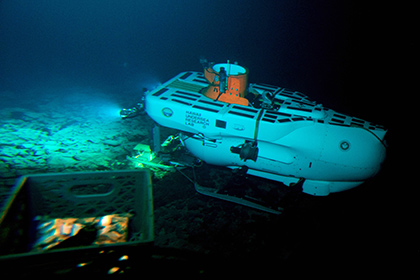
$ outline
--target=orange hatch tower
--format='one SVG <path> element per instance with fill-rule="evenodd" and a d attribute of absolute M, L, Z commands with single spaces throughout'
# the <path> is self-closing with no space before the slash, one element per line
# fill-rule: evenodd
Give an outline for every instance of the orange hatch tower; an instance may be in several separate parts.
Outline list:
<path fill-rule="evenodd" d="M 230 64 L 229 61 L 227 63 L 211 64 L 204 67 L 204 74 L 210 85 L 210 86 L 204 89 L 203 94 L 208 97 L 214 100 L 219 101 L 247 106 L 249 103 L 246 98 L 247 90 L 248 70 L 244 67 L 234 64 Z"/>

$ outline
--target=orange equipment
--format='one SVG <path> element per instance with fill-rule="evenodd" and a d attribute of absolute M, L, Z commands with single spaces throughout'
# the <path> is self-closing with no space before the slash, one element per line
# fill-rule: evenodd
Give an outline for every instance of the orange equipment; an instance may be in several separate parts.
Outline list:
<path fill-rule="evenodd" d="M 244 67 L 235 64 L 227 63 L 223 63 L 211 65 L 204 69 L 204 76 L 211 85 L 205 89 L 203 93 L 206 96 L 214 100 L 241 105 L 248 106 L 249 102 L 246 98 L 247 90 L 248 70 Z"/>

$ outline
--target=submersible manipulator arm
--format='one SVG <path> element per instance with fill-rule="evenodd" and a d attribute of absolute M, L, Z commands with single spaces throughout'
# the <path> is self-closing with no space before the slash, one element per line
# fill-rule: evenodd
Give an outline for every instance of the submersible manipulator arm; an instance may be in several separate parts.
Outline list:
<path fill-rule="evenodd" d="M 143 115 L 145 114 L 144 105 L 145 98 L 145 94 L 147 91 L 146 87 L 145 89 L 144 87 L 143 90 L 139 103 L 138 101 L 133 107 L 125 109 L 126 108 L 121 109 L 119 114 L 122 119 L 131 118 L 141 115 Z"/>

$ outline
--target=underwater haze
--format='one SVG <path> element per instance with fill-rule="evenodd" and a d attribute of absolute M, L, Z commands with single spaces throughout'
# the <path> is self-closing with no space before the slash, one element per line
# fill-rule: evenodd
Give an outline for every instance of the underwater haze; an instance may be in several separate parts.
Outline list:
<path fill-rule="evenodd" d="M 4 89 L 20 91 L 48 85 L 111 86 L 147 86 L 156 82 L 163 82 L 181 71 L 201 69 L 198 60 L 202 55 L 212 61 L 223 62 L 227 60 L 236 61 L 250 69 L 250 79 L 256 82 L 274 83 L 299 90 L 309 95 L 319 95 L 327 98 L 330 91 L 340 92 L 346 89 L 341 83 L 345 82 L 356 57 L 358 48 L 364 35 L 359 30 L 365 7 L 360 7 L 351 1 L 287 1 L 213 1 L 206 3 L 194 0 L 180 1 L 159 0 L 155 1 L 117 1 L 107 0 L 41 1 L 6 0 L 1 2 L 0 16 L 1 52 L 1 85 Z"/>
<path fill-rule="evenodd" d="M 40 173 L 133 169 L 139 168 L 133 161 L 134 149 L 139 143 L 150 144 L 153 121 L 145 115 L 136 118 L 120 120 L 119 109 L 130 107 L 139 102 L 143 88 L 152 89 L 183 71 L 203 71 L 199 61 L 203 57 L 215 62 L 235 61 L 249 69 L 249 82 L 270 84 L 293 89 L 334 110 L 389 127 L 392 119 L 389 109 L 389 99 L 382 98 L 384 63 L 381 51 L 389 25 L 383 23 L 383 16 L 376 6 L 369 6 L 363 1 L 339 0 L 216 0 L 212 1 L 136 0 L 0 0 L 0 207 L 14 181 L 21 175 Z M 385 171 L 376 178 L 357 189 L 323 198 L 314 198 L 303 195 L 290 202 L 290 209 L 279 217 L 199 195 L 187 179 L 179 173 L 154 174 L 155 244 L 159 246 L 184 249 L 229 259 L 261 259 L 274 266 L 296 261 L 340 263 L 343 258 L 353 265 L 366 265 L 372 257 L 385 252 L 380 236 L 386 228 L 395 226 L 396 216 L 388 211 L 386 219 L 383 214 L 386 202 L 384 192 L 379 192 L 391 173 L 386 165 Z M 202 180 L 209 184 L 217 184 L 233 176 L 230 170 L 205 165 Z M 271 189 L 273 182 L 253 177 L 246 183 Z M 162 138 L 174 133 L 173 130 L 162 128 Z"/>
<path fill-rule="evenodd" d="M 354 116 L 353 110 L 345 107 L 360 106 L 367 112 L 357 115 L 381 124 L 380 117 L 369 118 L 370 107 L 382 111 L 376 88 L 378 77 L 372 77 L 372 70 L 382 58 L 377 51 L 387 30 L 382 21 L 377 21 L 378 7 L 373 8 L 362 1 L 330 1 L 326 0 L 306 1 L 279 0 L 245 1 L 238 0 L 202 2 L 197 0 L 177 1 L 164 0 L 148 1 L 77 0 L 71 1 L 48 1 L 2 0 L 0 4 L 0 89 L 3 95 L 19 96 L 22 101 L 28 100 L 35 89 L 42 89 L 39 95 L 48 88 L 74 87 L 113 87 L 121 93 L 134 90 L 154 86 L 165 81 L 182 71 L 202 69 L 198 62 L 201 56 L 215 62 L 236 61 L 250 70 L 250 81 L 278 85 L 300 91 L 321 103 Z M 365 105 L 358 103 L 358 97 L 377 101 Z M 359 89 L 363 83 L 364 91 Z"/>

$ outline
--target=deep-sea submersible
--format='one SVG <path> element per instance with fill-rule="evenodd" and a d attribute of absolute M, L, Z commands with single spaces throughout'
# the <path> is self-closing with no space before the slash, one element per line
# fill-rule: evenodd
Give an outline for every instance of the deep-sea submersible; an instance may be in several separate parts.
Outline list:
<path fill-rule="evenodd" d="M 339 113 L 316 103 L 300 92 L 277 86 L 259 83 L 248 83 L 248 68 L 227 62 L 215 64 L 204 61 L 204 73 L 190 71 L 181 73 L 154 89 L 146 93 L 144 103 L 145 111 L 154 121 L 163 126 L 181 130 L 180 138 L 183 145 L 194 155 L 209 164 L 225 166 L 233 169 L 242 168 L 248 174 L 282 182 L 288 187 L 302 181 L 302 192 L 317 196 L 322 196 L 354 188 L 378 173 L 385 158 L 386 150 L 384 139 L 387 130 L 382 126 L 354 117 Z"/>

